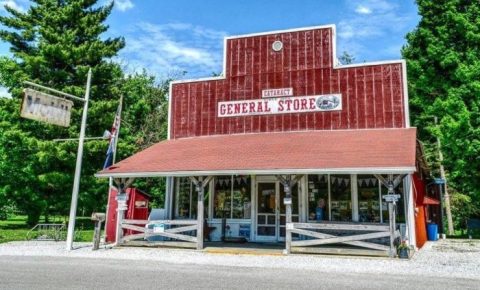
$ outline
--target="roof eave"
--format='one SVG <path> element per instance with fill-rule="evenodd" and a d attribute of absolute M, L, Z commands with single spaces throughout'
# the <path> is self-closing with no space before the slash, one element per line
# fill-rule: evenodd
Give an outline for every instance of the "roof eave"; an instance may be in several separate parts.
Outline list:
<path fill-rule="evenodd" d="M 270 169 L 234 170 L 236 169 L 228 170 L 198 171 L 182 171 L 160 172 L 119 172 L 117 173 L 101 172 L 94 175 L 98 178 L 123 178 L 132 177 L 136 178 L 157 177 L 174 177 L 197 176 L 233 175 L 264 175 L 287 174 L 366 174 L 410 174 L 416 171 L 415 166 L 407 166 L 403 167 L 376 167 L 354 168 L 335 168 L 313 169 Z"/>

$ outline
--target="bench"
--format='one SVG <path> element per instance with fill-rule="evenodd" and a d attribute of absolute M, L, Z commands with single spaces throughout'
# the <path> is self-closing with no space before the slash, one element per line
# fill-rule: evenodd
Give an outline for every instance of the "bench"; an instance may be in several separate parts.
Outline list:
<path fill-rule="evenodd" d="M 471 238 L 472 240 L 472 235 L 473 235 L 472 231 L 475 230 L 480 230 L 480 219 L 469 219 L 467 222 L 467 234 L 470 240 Z"/>

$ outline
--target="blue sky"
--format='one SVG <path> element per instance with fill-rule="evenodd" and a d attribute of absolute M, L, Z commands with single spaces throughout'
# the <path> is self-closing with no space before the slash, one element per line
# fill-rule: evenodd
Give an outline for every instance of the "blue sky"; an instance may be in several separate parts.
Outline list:
<path fill-rule="evenodd" d="M 355 62 L 387 60 L 400 58 L 400 49 L 405 43 L 405 34 L 413 29 L 420 20 L 413 0 L 271 0 L 239 0 L 233 1 L 219 0 L 116 0 L 116 6 L 108 21 L 110 28 L 106 36 L 125 36 L 126 46 L 116 58 L 128 72 L 140 71 L 144 68 L 161 78 L 174 75 L 186 70 L 186 78 L 209 76 L 214 72 L 219 73 L 222 69 L 223 40 L 225 36 L 330 24 L 335 24 L 337 28 L 337 54 L 346 51 L 355 56 Z M 29 0 L 0 0 L 0 14 L 6 14 L 2 6 L 6 4 L 21 10 L 27 9 Z M 0 55 L 9 55 L 8 46 L 0 41 Z M 99 3 L 105 3 L 110 1 L 100 0 Z"/>

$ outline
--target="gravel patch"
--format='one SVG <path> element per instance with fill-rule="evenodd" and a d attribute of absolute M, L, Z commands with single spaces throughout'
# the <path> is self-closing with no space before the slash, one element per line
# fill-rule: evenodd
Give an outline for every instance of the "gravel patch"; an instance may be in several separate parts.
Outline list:
<path fill-rule="evenodd" d="M 211 254 L 200 251 L 181 249 L 124 247 L 116 248 L 103 247 L 97 251 L 91 251 L 91 243 L 76 243 L 74 251 L 65 251 L 65 242 L 40 242 L 36 241 L 20 242 L 13 242 L 0 244 L 0 256 L 39 256 L 72 257 L 126 260 L 136 260 L 155 261 L 178 264 L 217 265 L 243 267 L 262 267 L 284 269 L 295 269 L 316 270 L 332 273 L 380 273 L 402 275 L 436 276 L 441 277 L 480 279 L 480 240 L 441 240 L 436 242 L 429 242 L 409 260 L 382 258 L 355 257 L 316 255 L 300 255 L 296 254 L 287 256 L 250 255 L 218 254 Z"/>

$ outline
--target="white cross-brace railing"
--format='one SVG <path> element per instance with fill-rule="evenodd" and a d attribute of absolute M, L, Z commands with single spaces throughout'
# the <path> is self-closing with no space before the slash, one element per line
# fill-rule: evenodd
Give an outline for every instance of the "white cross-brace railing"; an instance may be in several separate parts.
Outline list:
<path fill-rule="evenodd" d="M 162 243 L 164 244 L 174 246 L 197 248 L 198 241 L 197 237 L 193 233 L 198 230 L 198 225 L 197 220 L 142 220 L 124 219 L 121 224 L 122 229 L 135 231 L 140 233 L 126 235 L 122 237 L 121 243 L 137 240 L 145 240 L 152 237 L 163 237 L 179 241 L 169 241 Z M 153 225 L 155 226 L 162 225 L 162 230 L 158 230 L 154 227 L 148 229 L 148 225 Z M 145 241 L 145 245 L 148 245 L 149 241 Z M 189 232 L 186 235 L 185 232 Z"/>
<path fill-rule="evenodd" d="M 391 255 L 391 251 L 395 251 L 391 247 L 377 243 L 364 241 L 367 240 L 385 238 L 391 236 L 390 228 L 389 225 L 368 224 L 350 223 L 335 223 L 330 222 L 326 223 L 287 223 L 286 230 L 291 234 L 297 234 L 305 237 L 309 237 L 310 239 L 292 241 L 290 246 L 293 253 L 299 247 L 304 247 L 319 246 L 331 244 L 345 244 L 381 252 L 387 255 Z M 353 234 L 349 235 L 338 236 L 331 233 L 336 231 L 347 232 L 353 232 Z M 397 237 L 400 235 L 399 231 L 395 231 L 394 235 Z M 369 232 L 367 233 L 359 233 L 357 232 Z M 302 252 L 306 252 L 303 248 Z"/>

